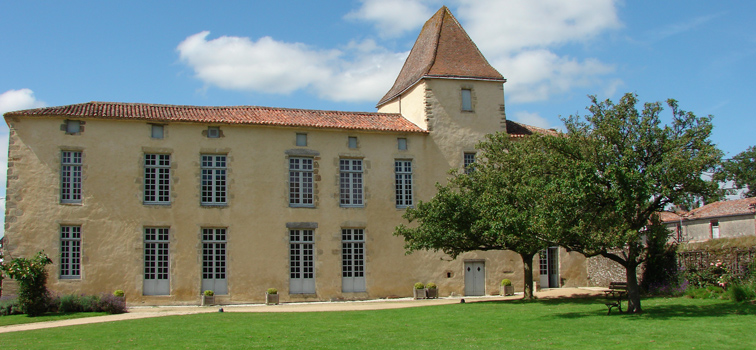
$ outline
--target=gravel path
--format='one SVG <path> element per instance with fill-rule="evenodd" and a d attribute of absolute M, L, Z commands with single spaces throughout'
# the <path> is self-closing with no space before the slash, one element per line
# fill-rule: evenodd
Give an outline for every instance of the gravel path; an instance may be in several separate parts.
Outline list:
<path fill-rule="evenodd" d="M 98 323 L 166 316 L 194 314 L 216 312 L 222 307 L 225 312 L 311 312 L 374 310 L 391 309 L 460 303 L 462 298 L 467 302 L 475 302 L 499 300 L 514 300 L 522 298 L 522 293 L 518 293 L 514 296 L 450 297 L 426 300 L 414 300 L 410 298 L 394 299 L 382 299 L 362 301 L 295 303 L 290 303 L 269 306 L 261 304 L 235 305 L 228 305 L 207 307 L 195 306 L 170 306 L 148 307 L 144 306 L 130 307 L 128 313 L 66 320 L 42 322 L 5 326 L 0 326 L 0 333 L 3 333 Z M 585 297 L 603 295 L 604 288 L 584 287 L 586 288 L 562 288 L 546 289 L 536 292 L 536 298 L 558 298 Z"/>

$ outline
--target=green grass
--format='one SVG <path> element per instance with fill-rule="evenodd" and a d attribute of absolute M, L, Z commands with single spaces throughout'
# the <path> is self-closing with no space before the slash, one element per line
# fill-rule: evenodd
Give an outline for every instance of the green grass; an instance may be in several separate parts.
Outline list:
<path fill-rule="evenodd" d="M 31 323 L 72 319 L 89 317 L 107 315 L 103 312 L 72 312 L 70 313 L 48 313 L 41 316 L 33 317 L 29 317 L 25 315 L 0 316 L 0 326 L 6 326 L 11 325 Z"/>
<path fill-rule="evenodd" d="M 640 315 L 613 314 L 607 317 L 603 300 L 570 299 L 529 302 L 512 301 L 471 303 L 392 310 L 339 312 L 289 313 L 217 313 L 164 317 L 0 334 L 2 349 L 68 348 L 89 349 L 133 348 L 188 349 L 243 348 L 348 349 L 456 349 L 460 348 L 565 349 L 756 349 L 756 339 L 753 335 L 756 323 L 756 305 L 719 300 L 675 299 L 654 298 L 643 300 L 644 313 Z"/>

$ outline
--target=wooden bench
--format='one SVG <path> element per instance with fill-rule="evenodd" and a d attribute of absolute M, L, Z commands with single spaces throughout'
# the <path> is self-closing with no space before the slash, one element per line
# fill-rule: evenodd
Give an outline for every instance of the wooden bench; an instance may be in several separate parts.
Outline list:
<path fill-rule="evenodd" d="M 622 299 L 627 297 L 627 282 L 610 282 L 609 289 L 604 291 L 606 299 L 609 301 L 604 304 L 608 307 L 608 311 L 607 315 L 611 315 L 612 308 L 617 307 L 620 313 L 622 310 L 622 306 L 621 308 Z"/>

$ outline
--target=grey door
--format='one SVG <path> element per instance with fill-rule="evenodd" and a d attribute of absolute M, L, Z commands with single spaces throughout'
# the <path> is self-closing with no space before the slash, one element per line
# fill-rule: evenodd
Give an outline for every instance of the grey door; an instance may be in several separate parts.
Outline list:
<path fill-rule="evenodd" d="M 465 263 L 465 296 L 480 296 L 485 295 L 485 262 L 481 261 L 470 261 Z"/>

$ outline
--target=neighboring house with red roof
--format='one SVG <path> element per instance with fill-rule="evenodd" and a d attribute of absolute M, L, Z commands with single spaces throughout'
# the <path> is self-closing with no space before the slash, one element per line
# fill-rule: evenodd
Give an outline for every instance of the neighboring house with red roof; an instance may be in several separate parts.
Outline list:
<path fill-rule="evenodd" d="M 503 90 L 504 77 L 490 65 L 445 6 L 425 24 L 396 82 L 378 104 L 378 113 L 327 111 L 247 106 L 216 107 L 106 102 L 94 102 L 9 112 L 3 116 L 10 129 L 6 213 L 6 257 L 29 256 L 43 249 L 53 260 L 48 286 L 57 293 L 100 293 L 123 289 L 130 304 L 196 304 L 204 290 L 213 290 L 219 303 L 262 302 L 267 288 L 278 288 L 282 302 L 410 296 L 414 282 L 435 282 L 443 295 L 481 295 L 498 291 L 500 279 L 507 278 L 522 286 L 523 277 L 519 255 L 512 252 L 470 252 L 451 262 L 440 253 L 421 252 L 405 255 L 403 239 L 393 235 L 394 227 L 404 222 L 405 209 L 436 194 L 435 182 L 446 183 L 449 169 L 465 167 L 475 160 L 475 146 L 487 134 L 506 131 L 513 137 L 555 132 L 506 120 Z M 586 285 L 582 256 L 562 251 L 558 260 L 553 255 L 541 269 L 556 276 L 554 285 Z"/>
<path fill-rule="evenodd" d="M 736 200 L 721 201 L 705 205 L 680 215 L 667 212 L 661 214 L 662 221 L 678 237 L 680 242 L 694 242 L 729 237 L 756 236 L 756 197 Z"/>

